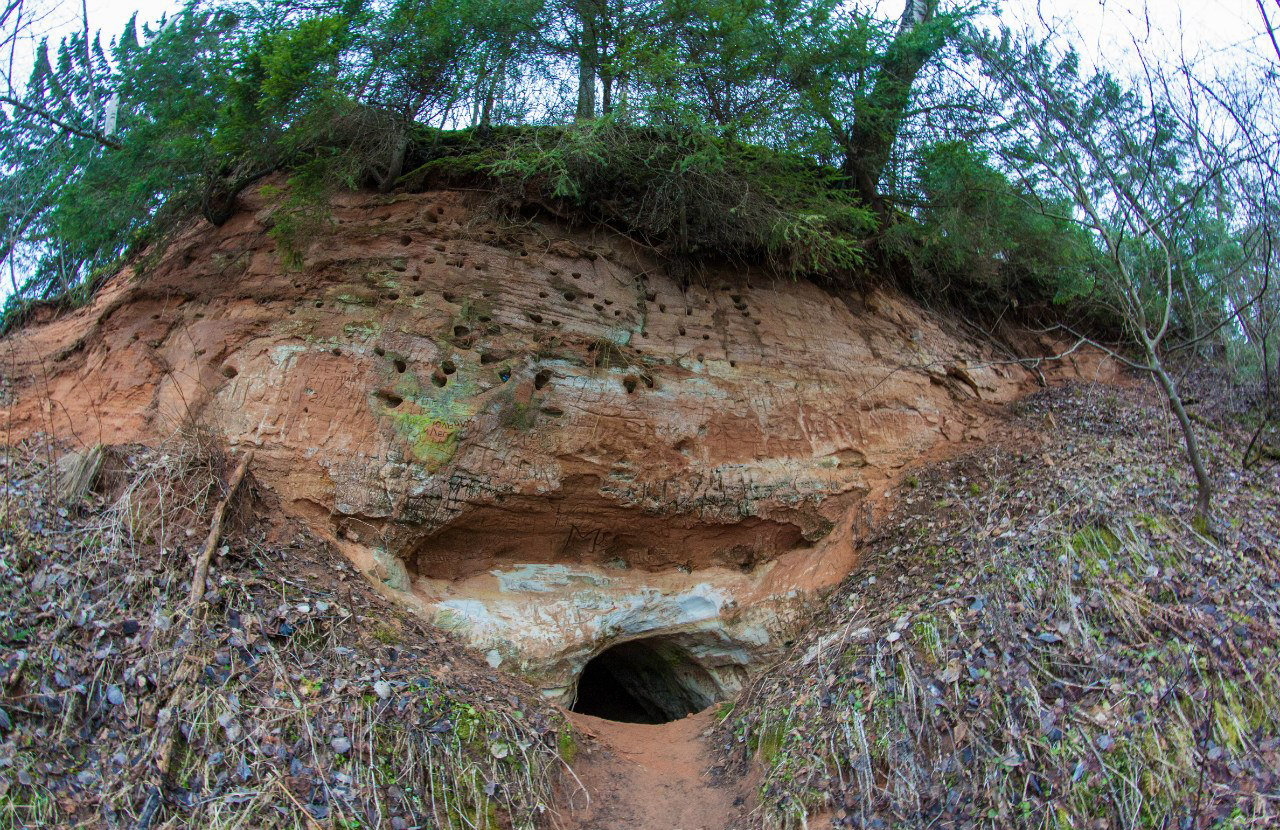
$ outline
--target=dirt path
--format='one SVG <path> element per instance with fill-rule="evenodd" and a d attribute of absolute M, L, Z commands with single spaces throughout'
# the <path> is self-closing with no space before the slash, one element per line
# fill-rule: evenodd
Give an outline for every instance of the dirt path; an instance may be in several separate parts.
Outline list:
<path fill-rule="evenodd" d="M 743 807 L 735 788 L 713 782 L 709 769 L 711 762 L 703 733 L 713 725 L 712 709 L 668 724 L 651 725 L 614 722 L 576 713 L 569 715 L 580 732 L 589 737 L 574 768 L 591 798 L 590 805 L 573 813 L 569 825 L 576 830 L 725 830 Z M 584 799 L 580 792 L 574 802 L 580 805 Z"/>

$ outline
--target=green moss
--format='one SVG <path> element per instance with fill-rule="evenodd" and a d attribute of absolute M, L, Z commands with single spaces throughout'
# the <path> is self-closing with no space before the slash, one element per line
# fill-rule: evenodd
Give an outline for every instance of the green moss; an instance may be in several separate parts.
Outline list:
<path fill-rule="evenodd" d="M 773 766 L 781 754 L 787 734 L 787 720 L 784 716 L 774 720 L 768 721 L 749 738 L 748 743 L 749 748 L 754 752 L 764 766 L 768 767 Z"/>
<path fill-rule="evenodd" d="M 372 321 L 361 321 L 346 323 L 343 328 L 344 334 L 351 339 L 368 340 L 376 337 L 380 335 L 382 331 L 381 325 Z"/>
<path fill-rule="evenodd" d="M 457 450 L 460 432 L 476 411 L 467 399 L 477 391 L 473 376 L 473 366 L 459 365 L 444 387 L 423 387 L 412 373 L 406 372 L 398 375 L 394 391 L 402 398 L 402 405 L 391 407 L 375 403 L 377 413 L 389 419 L 397 433 L 408 443 L 413 457 L 431 472 L 451 461 Z"/>
<path fill-rule="evenodd" d="M 505 428 L 511 429 L 522 432 L 530 430 L 536 425 L 538 411 L 534 401 L 524 402 L 508 399 L 503 405 L 500 415 L 500 421 Z"/>
<path fill-rule="evenodd" d="M 381 643 L 388 645 L 393 645 L 399 642 L 400 638 L 398 632 L 388 624 L 384 623 L 378 623 L 372 630 L 372 636 Z"/>
<path fill-rule="evenodd" d="M 557 744 L 559 754 L 566 764 L 571 765 L 576 758 L 578 751 L 578 745 L 571 729 L 566 727 L 559 732 Z"/>
<path fill-rule="evenodd" d="M 1122 546 L 1121 541 L 1118 536 L 1107 527 L 1100 525 L 1096 525 L 1080 530 L 1071 537 L 1070 544 L 1074 551 L 1083 558 L 1093 560 L 1110 557 L 1119 551 Z"/>
<path fill-rule="evenodd" d="M 347 288 L 337 292 L 331 297 L 332 301 L 346 305 L 350 305 L 366 307 L 372 307 L 376 305 L 378 298 L 375 292 L 359 289 L 355 289 Z"/>

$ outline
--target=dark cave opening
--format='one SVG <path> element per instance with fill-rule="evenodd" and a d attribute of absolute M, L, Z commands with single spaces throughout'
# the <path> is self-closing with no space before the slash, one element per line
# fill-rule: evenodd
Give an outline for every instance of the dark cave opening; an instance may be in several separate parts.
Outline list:
<path fill-rule="evenodd" d="M 602 652 L 588 662 L 578 680 L 576 696 L 572 711 L 614 721 L 655 724 L 677 720 L 710 706 L 718 697 L 718 684 L 712 675 L 700 665 L 690 652 L 669 638 L 656 637 L 620 643 Z"/>

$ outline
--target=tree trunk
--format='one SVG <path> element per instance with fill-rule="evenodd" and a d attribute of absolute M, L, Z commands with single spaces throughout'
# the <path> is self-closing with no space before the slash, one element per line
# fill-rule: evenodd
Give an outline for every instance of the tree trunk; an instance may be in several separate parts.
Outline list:
<path fill-rule="evenodd" d="M 1264 335 L 1260 338 L 1262 359 L 1261 360 L 1264 377 L 1264 399 L 1269 405 L 1272 399 L 1272 385 L 1271 368 L 1269 350 L 1269 333 Z M 1280 361 L 1278 361 L 1277 368 L 1277 372 L 1280 373 Z"/>
<path fill-rule="evenodd" d="M 486 91 L 480 116 L 480 126 L 485 127 L 491 126 L 493 110 L 498 88 L 505 78 L 506 58 L 499 61 L 496 71 L 489 81 Z"/>
<path fill-rule="evenodd" d="M 602 95 L 602 115 L 608 116 L 613 112 L 612 100 L 612 95 L 614 80 L 612 76 L 602 71 L 600 75 Z"/>
<path fill-rule="evenodd" d="M 1187 454 L 1195 475 L 1198 489 L 1197 508 L 1197 517 L 1205 529 L 1209 528 L 1212 510 L 1212 484 L 1207 473 L 1191 421 L 1186 411 L 1176 385 L 1172 378 L 1168 375 L 1154 350 L 1148 347 L 1147 351 L 1151 369 L 1165 394 L 1182 430 Z"/>
<path fill-rule="evenodd" d="M 584 18 L 579 43 L 579 81 L 576 120 L 581 121 L 595 119 L 596 84 L 598 56 L 597 39 L 593 22 Z"/>
<path fill-rule="evenodd" d="M 849 137 L 843 169 L 862 201 L 883 213 L 885 208 L 879 192 L 879 183 L 889 159 L 902 120 L 909 104 L 911 89 L 919 73 L 930 58 L 944 43 L 940 36 L 922 39 L 916 29 L 934 19 L 938 0 L 907 0 L 897 35 L 887 51 L 870 92 L 855 104 L 855 118 Z"/>
<path fill-rule="evenodd" d="M 397 137 L 392 147 L 387 171 L 384 178 L 379 184 L 379 191 L 385 193 L 390 192 L 403 173 L 404 163 L 409 145 L 409 139 L 407 131 L 402 131 Z"/>

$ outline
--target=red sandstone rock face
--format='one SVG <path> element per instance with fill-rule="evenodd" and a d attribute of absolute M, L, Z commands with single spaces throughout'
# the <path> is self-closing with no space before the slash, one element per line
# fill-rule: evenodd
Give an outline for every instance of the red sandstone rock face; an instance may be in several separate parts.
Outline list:
<path fill-rule="evenodd" d="M 871 491 L 940 442 L 961 442 L 979 430 L 991 404 L 1009 401 L 1031 387 L 1031 375 L 899 296 L 830 293 L 808 283 L 775 281 L 740 269 L 710 269 L 687 284 L 637 246 L 614 234 L 572 232 L 551 224 L 504 226 L 485 218 L 457 191 L 391 196 L 349 195 L 334 205 L 333 224 L 319 232 L 296 270 L 283 267 L 268 231 L 270 210 L 260 203 L 218 229 L 202 224 L 183 233 L 145 274 L 125 270 L 86 309 L 8 337 L 5 373 L 15 392 L 5 417 L 14 436 L 42 430 L 88 444 L 154 440 L 191 421 L 208 426 L 235 447 L 256 447 L 255 476 L 368 569 L 432 602 L 488 572 L 527 564 L 572 563 L 604 572 L 629 572 L 628 591 L 639 590 L 645 573 L 733 579 L 736 603 L 831 584 L 855 561 L 850 532 Z"/>

